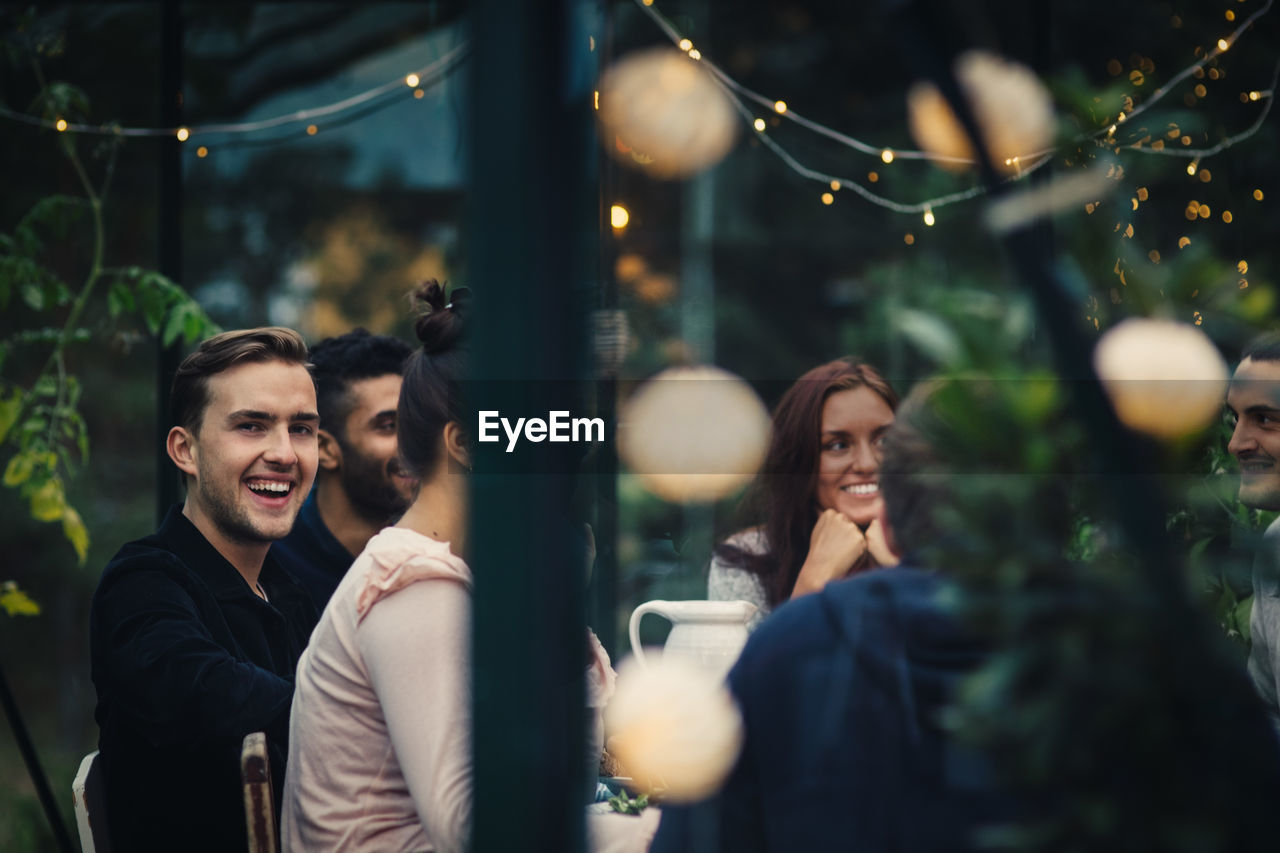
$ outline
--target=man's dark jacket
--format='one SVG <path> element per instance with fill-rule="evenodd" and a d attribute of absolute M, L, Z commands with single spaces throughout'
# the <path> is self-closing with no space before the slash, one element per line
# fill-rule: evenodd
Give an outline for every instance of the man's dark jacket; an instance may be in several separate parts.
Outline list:
<path fill-rule="evenodd" d="M 318 617 L 307 593 L 268 556 L 259 579 L 270 603 L 261 599 L 176 506 L 156 534 L 124 545 L 105 569 L 93 599 L 90 621 L 91 671 L 98 698 L 95 716 L 100 728 L 99 748 L 106 790 L 108 826 L 115 851 L 233 851 L 247 848 L 239 766 L 242 738 L 258 729 L 267 732 L 277 804 L 283 777 L 295 667 Z"/>
<path fill-rule="evenodd" d="M 310 595 L 318 612 L 322 612 L 355 558 L 333 535 L 324 522 L 319 512 L 316 500 L 317 491 L 314 487 L 302 508 L 290 534 L 272 545 L 271 551 L 281 566 L 291 573 Z"/>
<path fill-rule="evenodd" d="M 1014 803 L 993 785 L 987 763 L 948 736 L 941 719 L 960 681 L 984 661 L 984 650 L 955 623 L 937 599 L 944 582 L 936 573 L 901 567 L 866 573 L 782 606 L 753 634 L 728 679 L 744 715 L 746 737 L 740 759 L 718 798 L 694 807 L 665 809 L 653 853 L 725 851 L 918 851 L 931 853 L 972 849 L 972 830 L 1011 814 Z"/>

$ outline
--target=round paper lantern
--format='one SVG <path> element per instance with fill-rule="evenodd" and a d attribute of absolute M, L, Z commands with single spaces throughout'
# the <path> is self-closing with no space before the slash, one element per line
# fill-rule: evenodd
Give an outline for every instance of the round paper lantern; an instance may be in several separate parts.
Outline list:
<path fill-rule="evenodd" d="M 738 123 L 730 99 L 708 72 L 686 54 L 673 48 L 655 48 L 632 53 L 618 61 L 600 78 L 598 117 L 605 147 L 622 162 L 641 169 L 658 178 L 681 178 L 718 163 L 734 145 Z"/>
<path fill-rule="evenodd" d="M 631 774 L 637 787 L 664 791 L 664 799 L 674 802 L 693 802 L 716 792 L 737 760 L 743 737 L 743 724 L 740 712 L 723 681 L 710 677 L 695 665 L 679 660 L 659 660 L 642 665 L 630 658 L 619 667 L 616 690 L 605 709 L 605 726 L 610 751 Z"/>
<path fill-rule="evenodd" d="M 1094 348 L 1095 369 L 1121 421 L 1131 428 L 1165 440 L 1173 440 L 1201 431 L 1221 414 L 1228 378 L 1227 365 L 1208 337 L 1196 326 L 1164 320 L 1134 318 L 1123 321 L 1105 333 Z"/>
<path fill-rule="evenodd" d="M 769 436 L 769 415 L 759 398 L 745 381 L 719 368 L 702 366 L 667 369 L 649 380 L 637 390 L 622 408 L 618 433 L 618 445 L 621 458 L 647 490 L 672 502 L 711 502 L 730 493 L 749 481 L 764 460 Z"/>
<path fill-rule="evenodd" d="M 982 51 L 964 53 L 957 61 L 955 71 L 957 83 L 972 109 L 995 167 L 1005 173 L 1016 173 L 1028 156 L 1042 151 L 1052 144 L 1055 124 L 1051 96 L 1035 73 L 1023 66 Z M 908 115 L 911 132 L 920 147 L 934 156 L 975 160 L 976 156 L 969 138 L 949 104 L 933 84 L 919 81 L 908 91 Z M 938 160 L 937 165 L 950 169 L 965 169 L 972 163 Z"/>

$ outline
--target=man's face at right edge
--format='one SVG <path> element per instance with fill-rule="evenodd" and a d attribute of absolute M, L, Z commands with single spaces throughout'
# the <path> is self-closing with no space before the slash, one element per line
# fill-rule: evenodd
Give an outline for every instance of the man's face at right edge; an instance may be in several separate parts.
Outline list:
<path fill-rule="evenodd" d="M 1269 510 L 1280 510 L 1280 361 L 1257 361 L 1247 358 L 1237 368 L 1228 389 L 1227 404 L 1235 418 L 1235 426 L 1227 449 L 1240 463 L 1239 500 L 1250 507 Z"/>

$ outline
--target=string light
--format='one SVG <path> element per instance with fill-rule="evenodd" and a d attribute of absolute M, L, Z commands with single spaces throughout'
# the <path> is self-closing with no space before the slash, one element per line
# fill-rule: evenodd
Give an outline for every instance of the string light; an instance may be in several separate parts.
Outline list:
<path fill-rule="evenodd" d="M 759 130 L 757 118 L 750 113 L 743 101 L 748 100 L 770 108 L 783 117 L 861 153 L 880 156 L 886 164 L 898 159 L 953 160 L 959 162 L 971 162 L 964 158 L 944 157 L 921 151 L 890 149 L 873 145 L 806 118 L 785 107 L 785 102 L 769 98 L 740 84 L 710 60 L 702 63 L 724 87 L 744 120 Z M 1143 103 L 1121 113 L 1118 120 L 1095 132 L 1081 135 L 1074 141 L 1081 142 L 1103 135 L 1113 136 L 1120 122 L 1127 123 L 1159 102 L 1180 82 L 1193 74 L 1204 77 L 1204 67 L 1226 48 L 1209 51 L 1197 48 L 1195 54 L 1198 59 L 1152 93 Z M 914 204 L 896 202 L 871 192 L 857 182 L 845 181 L 846 186 L 871 203 L 900 213 L 920 213 L 927 208 L 935 208 L 967 200 L 984 194 L 987 190 L 980 186 Z M 1203 151 L 1166 149 L 1161 141 L 1146 147 L 1140 142 L 1115 148 L 1142 153 L 1203 157 L 1216 153 L 1256 133 L 1270 108 L 1272 99 L 1267 91 L 1267 102 L 1262 113 L 1249 129 Z M 827 182 L 836 178 L 830 174 L 807 167 L 765 134 L 758 138 L 801 177 Z M 680 35 L 670 22 L 652 7 L 652 0 L 635 0 L 641 10 L 677 45 L 689 41 Z M 1271 10 L 1275 0 L 1267 1 L 1250 15 L 1227 37 L 1221 40 L 1229 47 L 1258 19 Z M 1022 155 L 1030 164 L 1008 181 L 1024 178 L 1049 162 L 1054 152 L 1048 150 Z M 1147 59 L 1143 67 L 1154 71 L 1154 65 Z M 1183 137 L 1182 145 L 1190 147 L 1191 137 Z M 1275 71 L 1280 75 L 1280 63 Z"/>
<path fill-rule="evenodd" d="M 829 192 L 826 192 L 821 195 L 821 201 L 823 205 L 829 205 L 833 204 L 834 200 L 833 194 Z"/>
<path fill-rule="evenodd" d="M 202 159 L 208 156 L 208 148 L 205 146 L 199 146 L 196 150 L 196 156 Z"/>
<path fill-rule="evenodd" d="M 829 185 L 832 191 L 837 191 L 841 189 L 842 185 L 839 180 L 832 180 Z"/>
<path fill-rule="evenodd" d="M 1257 201 L 1262 201 L 1264 198 L 1264 192 L 1260 189 L 1255 189 L 1252 194 L 1253 198 Z"/>
<path fill-rule="evenodd" d="M 418 75 L 414 73 L 410 73 L 405 78 L 406 85 L 410 88 L 415 88 L 420 84 L 420 79 Z"/>
<path fill-rule="evenodd" d="M 1219 52 L 1224 52 L 1228 50 L 1230 46 L 1230 42 L 1227 39 L 1221 38 L 1217 41 L 1217 47 Z"/>
<path fill-rule="evenodd" d="M 691 41 L 685 37 L 678 42 L 678 46 L 682 51 L 687 52 L 691 50 L 693 46 Z"/>
<path fill-rule="evenodd" d="M 179 127 L 176 131 L 175 136 L 179 142 L 186 142 L 190 135 L 189 129 L 185 127 Z"/>
<path fill-rule="evenodd" d="M 758 132 L 763 132 L 766 128 L 766 122 L 761 118 L 756 118 L 753 122 L 754 129 Z"/>
<path fill-rule="evenodd" d="M 611 226 L 616 230 L 621 230 L 627 227 L 630 218 L 628 210 L 622 204 L 612 204 L 610 211 L 610 216 Z"/>
<path fill-rule="evenodd" d="M 315 124 L 307 125 L 306 131 L 307 135 L 312 136 L 316 135 L 318 132 L 318 128 Z"/>
<path fill-rule="evenodd" d="M 68 124 L 66 120 L 60 117 L 56 120 L 55 126 L 56 130 L 60 132 L 64 132 L 68 129 Z"/>
<path fill-rule="evenodd" d="M 701 60 L 702 56 L 699 50 L 695 49 L 689 50 L 688 54 L 690 58 L 696 61 Z"/>
<path fill-rule="evenodd" d="M 931 209 L 926 208 L 926 209 L 923 215 L 923 220 L 926 226 L 933 226 L 935 223 L 935 217 Z"/>
<path fill-rule="evenodd" d="M 258 121 L 196 125 L 183 128 L 131 127 L 71 123 L 62 118 L 52 121 L 32 116 L 0 106 L 0 117 L 39 127 L 48 127 L 83 134 L 124 137 L 168 137 L 177 135 L 180 130 L 185 130 L 188 136 L 198 134 L 247 134 L 291 124 L 299 124 L 318 118 L 342 114 L 398 89 L 407 83 L 409 77 L 398 77 L 393 80 L 339 101 L 318 107 L 293 112 Z M 470 43 L 464 41 L 427 66 L 410 75 L 434 83 L 444 78 L 459 63 L 469 57 Z M 65 122 L 66 128 L 58 128 L 58 122 Z"/>

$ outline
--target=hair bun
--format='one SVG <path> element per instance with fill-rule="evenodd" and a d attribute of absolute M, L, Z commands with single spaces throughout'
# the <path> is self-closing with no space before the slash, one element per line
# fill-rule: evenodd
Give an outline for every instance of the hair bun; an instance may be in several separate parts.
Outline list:
<path fill-rule="evenodd" d="M 413 293 L 412 299 L 421 314 L 415 323 L 415 331 L 426 355 L 434 355 L 457 347 L 465 329 L 470 302 L 470 289 L 465 287 L 454 288 L 446 302 L 445 289 L 436 279 L 428 279 Z"/>

